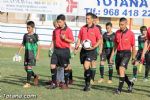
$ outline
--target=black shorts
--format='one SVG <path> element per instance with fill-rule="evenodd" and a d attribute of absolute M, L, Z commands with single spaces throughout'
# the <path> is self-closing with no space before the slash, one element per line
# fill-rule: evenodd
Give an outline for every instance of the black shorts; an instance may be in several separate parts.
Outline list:
<path fill-rule="evenodd" d="M 35 66 L 36 64 L 36 59 L 35 58 L 33 59 L 24 58 L 24 66 Z"/>
<path fill-rule="evenodd" d="M 131 51 L 129 50 L 124 50 L 122 51 L 117 51 L 115 62 L 116 64 L 116 69 L 118 70 L 120 66 L 122 66 L 126 68 L 126 70 L 131 56 Z"/>
<path fill-rule="evenodd" d="M 87 61 L 91 62 L 95 60 L 97 60 L 97 53 L 96 49 L 92 50 L 86 50 L 82 48 L 80 52 L 80 63 L 83 64 L 84 64 L 85 61 Z"/>
<path fill-rule="evenodd" d="M 70 49 L 68 48 L 55 48 L 51 58 L 51 64 L 56 64 L 58 66 L 63 67 L 67 67 L 68 65 L 69 63 L 70 65 Z"/>
<path fill-rule="evenodd" d="M 144 50 L 138 50 L 137 54 L 136 55 L 136 60 L 139 61 L 141 60 L 142 52 Z"/>
<path fill-rule="evenodd" d="M 101 61 L 106 61 L 106 59 L 109 65 L 109 63 L 110 57 L 113 49 L 111 48 L 107 49 L 103 49 L 101 56 L 100 54 Z"/>
<path fill-rule="evenodd" d="M 145 58 L 146 66 L 150 67 L 150 51 L 149 51 L 145 54 Z"/>

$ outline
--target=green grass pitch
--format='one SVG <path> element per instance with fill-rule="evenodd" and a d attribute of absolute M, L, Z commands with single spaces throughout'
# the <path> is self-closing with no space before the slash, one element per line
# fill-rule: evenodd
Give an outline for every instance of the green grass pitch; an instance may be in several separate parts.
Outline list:
<path fill-rule="evenodd" d="M 133 93 L 127 93 L 127 86 L 125 82 L 124 86 L 123 91 L 121 95 L 114 95 L 113 92 L 116 87 L 117 87 L 118 83 L 118 77 L 117 77 L 115 68 L 114 67 L 113 83 L 111 84 L 107 84 L 108 74 L 108 69 L 105 65 L 105 82 L 100 84 L 96 83 L 92 87 L 91 91 L 87 92 L 83 92 L 82 90 L 84 85 L 83 74 L 83 68 L 79 61 L 79 55 L 76 55 L 75 58 L 71 59 L 71 63 L 73 70 L 74 81 L 73 85 L 69 86 L 71 88 L 67 90 L 62 90 L 58 88 L 54 90 L 47 89 L 45 88 L 46 86 L 44 82 L 48 81 L 50 78 L 50 60 L 48 56 L 48 50 L 46 49 L 42 49 L 40 53 L 40 59 L 37 63 L 37 66 L 32 69 L 40 76 L 39 86 L 38 87 L 34 86 L 28 89 L 24 89 L 23 86 L 26 81 L 26 73 L 24 70 L 23 65 L 23 61 L 19 63 L 20 62 L 14 62 L 13 63 L 12 58 L 16 52 L 17 52 L 18 48 L 7 47 L 1 46 L 0 49 L 0 100 L 10 99 L 9 98 L 10 95 L 30 95 L 28 96 L 34 95 L 34 98 L 29 97 L 27 100 L 150 100 L 150 81 L 144 83 L 143 80 L 144 69 L 142 73 L 138 75 L 138 80 L 139 81 L 135 82 Z M 132 66 L 130 63 L 127 72 L 131 80 L 132 74 Z M 96 81 L 99 77 L 99 58 L 97 64 Z M 23 59 L 23 51 L 21 55 Z"/>

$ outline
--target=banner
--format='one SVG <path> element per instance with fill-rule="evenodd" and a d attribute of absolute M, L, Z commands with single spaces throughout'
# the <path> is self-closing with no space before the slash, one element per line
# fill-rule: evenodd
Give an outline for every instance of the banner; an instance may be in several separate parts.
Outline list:
<path fill-rule="evenodd" d="M 84 15 L 88 12 L 96 13 L 95 14 L 102 17 L 120 17 L 139 18 L 150 18 L 150 0 L 0 0 L 0 10 L 4 12 L 14 12 L 31 13 L 50 14 L 57 14 L 64 13 L 62 14 L 81 16 L 86 16 Z"/>

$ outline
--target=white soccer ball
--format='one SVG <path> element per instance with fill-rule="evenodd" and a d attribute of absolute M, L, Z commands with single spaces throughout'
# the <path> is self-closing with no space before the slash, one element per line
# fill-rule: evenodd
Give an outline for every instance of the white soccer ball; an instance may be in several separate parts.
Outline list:
<path fill-rule="evenodd" d="M 16 54 L 13 58 L 13 61 L 16 62 L 21 62 L 22 59 L 21 56 L 20 56 Z"/>
<path fill-rule="evenodd" d="M 82 44 L 83 48 L 88 49 L 92 47 L 91 41 L 87 39 L 85 40 L 84 40 Z"/>

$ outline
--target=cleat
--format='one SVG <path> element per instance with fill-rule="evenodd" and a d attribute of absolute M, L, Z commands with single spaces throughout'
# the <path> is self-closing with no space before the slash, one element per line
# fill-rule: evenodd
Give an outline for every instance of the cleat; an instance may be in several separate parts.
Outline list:
<path fill-rule="evenodd" d="M 130 86 L 128 86 L 128 92 L 131 93 L 133 89 L 134 83 L 132 81 Z"/>
<path fill-rule="evenodd" d="M 103 83 L 104 81 L 103 77 L 102 79 L 101 77 L 98 81 L 98 83 Z"/>
<path fill-rule="evenodd" d="M 49 84 L 49 87 L 46 89 L 53 89 L 57 88 L 57 84 L 52 82 L 50 86 Z"/>
<path fill-rule="evenodd" d="M 83 90 L 84 91 L 86 92 L 90 91 L 90 86 L 88 86 L 86 85 Z"/>
<path fill-rule="evenodd" d="M 148 79 L 146 78 L 144 78 L 143 82 L 148 82 Z"/>
<path fill-rule="evenodd" d="M 137 81 L 137 78 L 133 78 L 129 81 L 133 82 Z"/>
<path fill-rule="evenodd" d="M 25 88 L 30 88 L 32 86 L 28 83 L 27 83 L 22 87 Z"/>
<path fill-rule="evenodd" d="M 94 81 L 92 79 L 90 82 L 91 85 L 94 85 Z"/>
<path fill-rule="evenodd" d="M 108 80 L 107 83 L 109 84 L 113 83 L 112 80 Z"/>
<path fill-rule="evenodd" d="M 116 89 L 114 93 L 115 94 L 119 95 L 120 93 L 121 95 L 121 91 L 118 89 Z"/>

